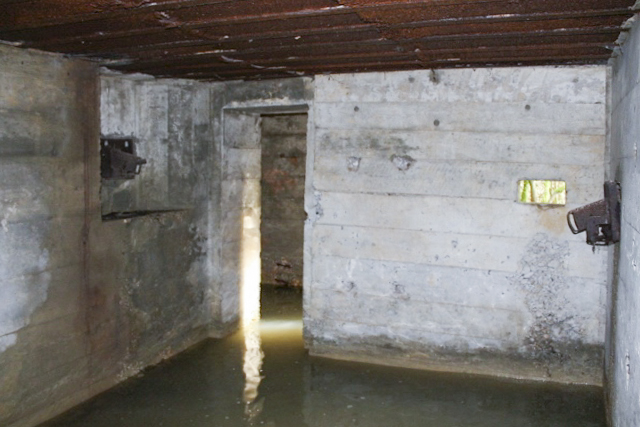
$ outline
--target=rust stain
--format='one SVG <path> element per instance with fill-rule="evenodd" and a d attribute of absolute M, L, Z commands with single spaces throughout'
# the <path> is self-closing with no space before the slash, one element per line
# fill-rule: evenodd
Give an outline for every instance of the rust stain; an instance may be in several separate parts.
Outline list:
<path fill-rule="evenodd" d="M 125 72 L 145 72 L 154 76 L 228 80 L 290 77 L 307 74 L 446 68 L 471 66 L 583 64 L 604 63 L 609 58 L 624 24 L 633 14 L 634 0 L 583 0 L 579 2 L 494 0 L 490 1 L 464 0 L 446 1 L 406 0 L 281 0 L 272 3 L 259 0 L 94 0 L 40 0 L 36 9 L 31 2 L 16 1 L 5 4 L 0 19 L 0 39 L 38 49 L 95 58 L 114 69 Z M 223 61 L 222 56 L 236 58 L 241 62 Z"/>
<path fill-rule="evenodd" d="M 292 177 L 290 173 L 279 169 L 274 169 L 264 172 L 263 177 L 264 180 L 274 192 L 274 193 L 278 193 L 295 188 L 296 184 L 298 180 L 296 177 Z"/>

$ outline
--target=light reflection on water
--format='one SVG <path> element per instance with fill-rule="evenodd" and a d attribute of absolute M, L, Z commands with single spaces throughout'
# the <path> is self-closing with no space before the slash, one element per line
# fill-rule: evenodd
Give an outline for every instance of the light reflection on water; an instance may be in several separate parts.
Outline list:
<path fill-rule="evenodd" d="M 256 401 L 258 394 L 258 390 L 262 377 L 261 373 L 264 355 L 261 343 L 260 326 L 258 320 L 244 326 L 244 334 L 245 350 L 244 355 L 243 370 L 245 378 L 245 384 L 243 394 L 243 401 L 245 405 L 245 414 L 250 420 L 259 415 L 262 410 L 262 401 Z"/>
<path fill-rule="evenodd" d="M 272 427 L 343 427 L 349 426 L 426 427 L 600 427 L 605 426 L 602 393 L 600 388 L 565 387 L 545 384 L 523 384 L 462 375 L 452 375 L 345 362 L 309 357 L 302 347 L 302 324 L 300 320 L 299 294 L 280 291 L 278 295 L 263 296 L 263 320 L 254 328 L 222 340 L 211 340 L 201 344 L 168 362 L 76 409 L 51 423 L 46 427 L 145 427 L 154 426 L 187 427 L 261 426 Z M 291 307 L 298 311 L 291 316 Z"/>

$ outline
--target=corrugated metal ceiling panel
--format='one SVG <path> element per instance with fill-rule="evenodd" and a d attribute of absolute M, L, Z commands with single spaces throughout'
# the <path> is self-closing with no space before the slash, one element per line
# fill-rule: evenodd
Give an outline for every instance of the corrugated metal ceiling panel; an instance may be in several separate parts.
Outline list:
<path fill-rule="evenodd" d="M 271 0 L 0 0 L 0 39 L 28 47 L 92 58 L 116 70 L 147 73 L 160 76 L 215 80 L 272 78 L 323 73 L 399 70 L 424 68 L 603 63 L 609 58 L 624 24 L 633 14 L 634 0 L 582 0 L 578 2 L 543 0 Z"/>

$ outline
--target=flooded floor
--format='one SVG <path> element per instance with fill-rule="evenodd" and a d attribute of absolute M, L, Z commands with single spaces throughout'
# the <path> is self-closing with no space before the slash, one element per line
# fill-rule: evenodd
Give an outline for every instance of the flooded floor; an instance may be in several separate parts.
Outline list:
<path fill-rule="evenodd" d="M 540 427 L 544 426 L 573 427 L 605 426 L 602 389 L 590 387 L 567 387 L 545 384 L 527 384 L 463 375 L 452 375 L 345 362 L 309 357 L 302 348 L 301 293 L 285 289 L 276 289 L 263 293 L 262 319 L 259 325 L 245 334 L 237 333 L 227 339 L 206 341 L 166 362 L 41 426 L 46 427 L 147 427 L 151 426 L 184 427 L 264 426 L 273 427 L 411 426 L 430 427 Z"/>

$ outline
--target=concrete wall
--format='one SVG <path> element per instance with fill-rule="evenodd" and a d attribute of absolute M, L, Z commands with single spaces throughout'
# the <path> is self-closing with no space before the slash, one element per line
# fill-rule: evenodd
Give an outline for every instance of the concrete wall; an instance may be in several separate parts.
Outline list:
<path fill-rule="evenodd" d="M 208 179 L 201 174 L 206 171 L 205 165 L 209 159 L 211 133 L 210 122 L 210 100 L 209 85 L 182 80 L 154 80 L 140 76 L 135 77 L 104 76 L 101 80 L 102 85 L 101 106 L 101 132 L 103 136 L 124 136 L 133 135 L 138 140 L 137 155 L 148 160 L 142 167 L 142 173 L 134 180 L 109 180 L 102 183 L 101 195 L 103 213 L 142 210 L 168 210 L 191 209 L 207 197 Z"/>
<path fill-rule="evenodd" d="M 263 116 L 261 125 L 262 169 L 261 190 L 262 194 L 261 245 L 261 281 L 262 285 L 302 286 L 303 272 L 303 242 L 305 214 L 304 209 L 304 199 L 307 139 L 307 114 L 289 115 Z"/>
<path fill-rule="evenodd" d="M 638 319 L 640 304 L 640 257 L 638 246 L 640 239 L 640 192 L 638 185 L 640 178 L 640 154 L 637 147 L 640 142 L 640 26 L 637 21 L 633 25 L 628 38 L 613 63 L 613 71 L 611 97 L 611 178 L 620 181 L 622 192 L 622 220 L 621 241 L 612 260 L 612 287 L 608 298 L 611 317 L 609 321 L 607 351 L 607 392 L 610 426 L 627 427 L 640 425 L 640 407 L 638 403 L 640 398 L 640 329 Z"/>
<path fill-rule="evenodd" d="M 310 212 L 309 260 L 305 294 L 305 329 L 308 348 L 315 354 L 458 371 L 586 383 L 601 383 L 605 316 L 606 250 L 592 251 L 581 236 L 573 236 L 566 225 L 566 210 L 603 198 L 606 91 L 606 67 L 566 68 L 540 67 L 319 76 L 315 77 L 313 193 L 306 196 L 317 204 Z M 521 179 L 556 179 L 567 181 L 568 206 L 544 207 L 516 203 L 517 181 Z"/>
<path fill-rule="evenodd" d="M 59 56 L 0 46 L 0 157 L 2 180 L 0 195 L 0 426 L 32 426 L 102 391 L 217 331 L 212 314 L 217 298 L 210 283 L 207 257 L 210 147 L 210 86 L 176 81 L 151 81 L 100 76 L 93 63 L 63 59 Z M 106 183 L 101 191 L 99 153 L 99 133 L 132 135 L 140 139 L 139 153 L 149 161 L 135 181 Z M 170 212 L 124 220 L 102 222 L 101 211 L 166 210 Z M 103 90 L 100 107 L 100 82 Z"/>
<path fill-rule="evenodd" d="M 87 266 L 83 241 L 87 236 L 85 232 L 97 212 L 95 201 L 87 191 L 92 182 L 87 169 L 88 144 L 96 142 L 98 131 L 98 75 L 94 66 L 88 62 L 64 60 L 57 56 L 0 46 L 0 183 L 0 363 L 0 425 L 7 426 L 26 417 L 56 412 L 52 405 L 63 408 L 76 401 L 92 387 L 93 367 L 89 360 L 90 344 L 86 323 L 88 291 Z"/>
<path fill-rule="evenodd" d="M 212 133 L 210 119 L 210 91 L 208 85 L 176 80 L 158 80 L 130 77 L 106 76 L 101 78 L 101 135 L 134 136 L 138 141 L 137 154 L 148 161 L 134 180 L 102 181 L 101 194 L 102 213 L 137 211 L 143 213 L 150 211 L 155 213 L 124 220 L 105 221 L 95 225 L 91 254 L 91 291 L 93 307 L 90 316 L 95 341 L 96 365 L 104 367 L 108 374 L 127 376 L 146 366 L 171 355 L 208 336 L 212 327 L 211 308 L 217 298 L 208 279 L 208 262 L 206 244 L 208 230 L 209 166 Z"/>
<path fill-rule="evenodd" d="M 212 260 L 212 272 L 223 272 L 219 282 L 221 325 L 234 325 L 239 315 L 241 259 L 240 244 L 226 244 L 252 234 L 234 212 L 258 211 L 256 148 L 245 146 L 258 137 L 258 114 L 293 111 L 309 105 L 305 195 L 306 220 L 304 249 L 305 329 L 307 344 L 313 354 L 449 370 L 584 383 L 601 383 L 605 316 L 607 250 L 592 251 L 581 236 L 572 236 L 564 220 L 567 210 L 601 199 L 605 165 L 606 67 L 556 68 L 549 67 L 327 76 L 274 82 L 216 84 L 213 89 L 214 145 L 221 155 L 220 169 L 212 166 L 222 185 L 213 189 L 210 229 L 223 228 L 222 242 L 212 235 L 209 243 L 220 251 Z M 568 182 L 568 206 L 544 207 L 516 203 L 518 179 L 559 179 Z"/>

